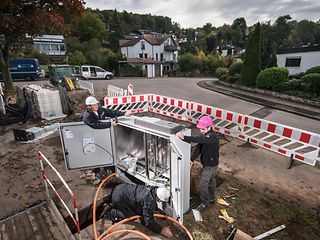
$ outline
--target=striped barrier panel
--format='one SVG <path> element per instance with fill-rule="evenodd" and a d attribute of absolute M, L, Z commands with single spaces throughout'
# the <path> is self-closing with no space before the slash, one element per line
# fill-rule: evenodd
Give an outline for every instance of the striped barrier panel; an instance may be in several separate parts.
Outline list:
<path fill-rule="evenodd" d="M 187 101 L 179 99 L 163 96 L 154 94 L 150 94 L 149 109 L 150 112 L 161 114 L 167 116 L 185 121 L 188 121 L 189 116 L 188 112 L 189 104 L 191 104 Z"/>
<path fill-rule="evenodd" d="M 133 85 L 130 83 L 128 86 L 128 95 L 130 96 L 134 95 L 133 92 Z"/>
<path fill-rule="evenodd" d="M 147 112 L 148 112 L 149 106 L 149 97 L 148 93 L 143 95 L 124 96 L 120 97 L 105 97 L 104 100 L 104 107 L 111 108 L 109 109 L 121 111 L 123 112 L 128 111 L 132 113 Z"/>
<path fill-rule="evenodd" d="M 243 132 L 239 136 L 240 139 L 247 141 L 264 148 L 273 151 L 302 162 L 314 166 L 317 160 L 320 161 L 319 155 L 320 143 L 320 135 L 310 132 L 294 128 L 284 125 L 265 120 L 264 120 L 249 116 L 244 116 L 244 125 Z"/>
<path fill-rule="evenodd" d="M 244 118 L 242 114 L 237 113 L 228 111 L 210 106 L 198 103 L 194 102 L 190 103 L 190 110 L 189 108 L 190 115 L 190 119 L 193 123 L 197 123 L 198 119 L 203 116 L 206 115 L 212 117 L 213 121 L 213 129 L 217 132 L 234 137 L 238 137 L 239 134 L 242 126 L 243 120 Z"/>
<path fill-rule="evenodd" d="M 213 129 L 217 132 L 237 138 L 241 140 L 246 141 L 277 153 L 313 166 L 314 166 L 317 160 L 320 161 L 319 153 L 320 151 L 320 135 L 315 133 L 305 131 L 276 123 L 237 113 L 190 101 L 153 94 L 146 95 L 138 95 L 134 97 L 147 96 L 148 102 L 145 97 L 135 98 L 133 102 L 144 103 L 143 108 L 139 105 L 132 106 L 124 103 L 122 97 L 108 99 L 104 104 L 110 108 L 120 110 L 127 110 L 129 105 L 131 112 L 145 112 L 149 111 L 155 113 L 196 124 L 199 118 L 205 115 L 213 117 Z M 131 102 L 127 100 L 124 102 Z"/>

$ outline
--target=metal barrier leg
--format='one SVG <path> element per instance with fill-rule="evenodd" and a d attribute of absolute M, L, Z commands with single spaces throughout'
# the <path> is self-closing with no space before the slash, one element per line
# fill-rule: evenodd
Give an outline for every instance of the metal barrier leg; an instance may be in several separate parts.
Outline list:
<path fill-rule="evenodd" d="M 259 148 L 255 146 L 250 143 L 250 139 L 248 138 L 246 143 L 240 145 L 236 145 L 239 147 L 244 147 L 256 149 Z"/>
<path fill-rule="evenodd" d="M 294 162 L 293 155 L 292 153 L 291 155 L 287 165 L 287 169 L 291 169 L 291 167 L 292 167 Z"/>

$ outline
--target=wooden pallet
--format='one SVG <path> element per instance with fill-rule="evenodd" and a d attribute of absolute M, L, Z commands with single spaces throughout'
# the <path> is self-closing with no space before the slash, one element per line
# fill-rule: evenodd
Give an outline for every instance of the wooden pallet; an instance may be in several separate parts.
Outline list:
<path fill-rule="evenodd" d="M 50 199 L 50 201 L 42 203 L 34 207 L 25 210 L 15 215 L 1 221 L 0 222 L 0 240 L 56 240 L 60 240 L 64 239 L 68 240 L 75 239 L 64 223 L 63 219 L 53 202 Z"/>

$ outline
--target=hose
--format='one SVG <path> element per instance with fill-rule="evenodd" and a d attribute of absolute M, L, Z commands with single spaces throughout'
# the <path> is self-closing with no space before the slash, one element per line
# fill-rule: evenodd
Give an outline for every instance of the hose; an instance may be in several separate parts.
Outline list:
<path fill-rule="evenodd" d="M 96 207 L 98 195 L 101 188 L 107 180 L 108 181 L 111 177 L 116 176 L 116 173 L 114 173 L 110 175 L 103 180 L 99 185 L 96 191 L 96 193 L 94 198 L 93 207 L 93 224 L 94 238 L 97 240 L 98 238 L 96 222 Z"/>
<path fill-rule="evenodd" d="M 105 240 L 110 238 L 111 237 L 119 234 L 126 233 L 126 232 L 135 234 L 140 236 L 141 237 L 142 237 L 147 240 L 151 240 L 152 239 L 143 233 L 139 231 L 127 229 L 122 229 L 124 230 L 118 230 L 111 233 L 101 239 L 101 240 Z"/>
<path fill-rule="evenodd" d="M 175 223 L 186 233 L 190 240 L 193 240 L 193 238 L 189 231 L 188 230 L 184 225 L 180 223 L 175 219 L 166 215 L 160 214 L 154 214 L 154 217 L 158 217 L 167 219 Z M 113 225 L 108 229 L 100 236 L 102 236 L 109 233 L 115 228 L 120 225 L 127 222 L 141 217 L 142 216 L 136 215 L 135 216 L 129 217 L 120 221 L 117 223 Z M 103 239 L 99 238 L 98 240 Z"/>

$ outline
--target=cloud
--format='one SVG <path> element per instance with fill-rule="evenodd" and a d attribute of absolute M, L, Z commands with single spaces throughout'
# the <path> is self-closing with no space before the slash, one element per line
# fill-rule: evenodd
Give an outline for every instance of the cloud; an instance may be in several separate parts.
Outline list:
<path fill-rule="evenodd" d="M 160 0 L 156 1 L 146 0 L 87 0 L 86 6 L 91 8 L 106 9 L 117 9 L 119 12 L 125 10 L 129 12 L 166 16 L 170 17 L 173 21 L 179 23 L 181 27 L 200 27 L 209 22 L 216 26 L 220 26 L 224 24 L 232 24 L 233 20 L 240 17 L 244 17 L 248 25 L 252 25 L 259 21 L 269 21 L 274 22 L 280 16 L 288 14 L 294 19 L 299 20 L 305 19 L 312 20 L 319 20 L 320 5 L 320 1 L 314 0 L 246 0 L 244 1 L 234 0 Z"/>

